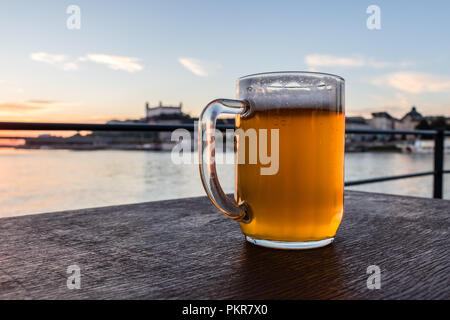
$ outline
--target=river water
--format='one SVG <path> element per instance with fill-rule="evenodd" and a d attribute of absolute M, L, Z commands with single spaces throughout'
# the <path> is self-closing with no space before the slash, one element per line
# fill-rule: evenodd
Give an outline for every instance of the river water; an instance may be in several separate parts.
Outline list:
<path fill-rule="evenodd" d="M 170 152 L 126 151 L 103 150 L 95 151 L 43 150 L 19 150 L 6 148 L 0 150 L 0 217 L 13 216 L 63 210 L 123 204 L 204 195 L 196 164 L 173 164 Z M 370 153 L 347 153 L 345 160 L 345 181 L 367 178 L 433 170 L 433 154 Z M 432 176 L 401 180 L 350 187 L 347 189 L 424 197 L 432 197 Z M 225 191 L 232 193 L 234 189 L 234 166 L 229 164 L 218 165 L 218 173 Z M 444 177 L 444 199 L 450 199 L 450 174 Z M 450 157 L 446 156 L 445 169 L 450 168 Z"/>

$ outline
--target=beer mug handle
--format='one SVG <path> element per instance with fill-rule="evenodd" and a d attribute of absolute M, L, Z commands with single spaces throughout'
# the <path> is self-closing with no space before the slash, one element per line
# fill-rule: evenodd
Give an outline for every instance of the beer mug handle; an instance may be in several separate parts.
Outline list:
<path fill-rule="evenodd" d="M 198 124 L 198 140 L 199 166 L 201 179 L 205 190 L 212 203 L 225 215 L 235 220 L 244 222 L 249 219 L 246 208 L 244 203 L 237 204 L 228 197 L 224 192 L 219 182 L 216 170 L 215 157 L 215 137 L 216 121 L 219 115 L 223 113 L 232 114 L 243 114 L 248 111 L 249 107 L 247 102 L 238 100 L 222 99 L 216 99 L 208 104 L 203 110 L 200 116 Z"/>

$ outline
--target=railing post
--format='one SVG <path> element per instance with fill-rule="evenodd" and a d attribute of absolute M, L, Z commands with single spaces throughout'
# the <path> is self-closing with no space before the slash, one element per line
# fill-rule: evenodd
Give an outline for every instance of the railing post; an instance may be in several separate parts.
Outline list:
<path fill-rule="evenodd" d="M 435 136 L 434 143 L 435 141 L 434 152 L 434 177 L 433 194 L 433 198 L 438 198 L 442 199 L 443 195 L 443 174 L 444 152 L 444 130 L 440 128 Z"/>

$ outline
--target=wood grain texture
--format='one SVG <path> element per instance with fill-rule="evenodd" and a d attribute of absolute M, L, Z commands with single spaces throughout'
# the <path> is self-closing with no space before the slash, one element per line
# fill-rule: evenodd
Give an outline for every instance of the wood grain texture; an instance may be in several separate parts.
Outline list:
<path fill-rule="evenodd" d="M 0 219 L 0 299 L 283 299 L 450 299 L 449 241 L 450 201 L 345 191 L 345 215 L 334 244 L 323 248 L 306 251 L 283 251 L 258 247 L 246 242 L 237 223 L 220 214 L 205 197 L 174 200 L 61 212 Z M 67 266 L 77 263 L 81 268 L 81 290 L 67 290 Z M 378 265 L 381 269 L 381 290 L 368 290 L 366 286 L 368 265 Z"/>

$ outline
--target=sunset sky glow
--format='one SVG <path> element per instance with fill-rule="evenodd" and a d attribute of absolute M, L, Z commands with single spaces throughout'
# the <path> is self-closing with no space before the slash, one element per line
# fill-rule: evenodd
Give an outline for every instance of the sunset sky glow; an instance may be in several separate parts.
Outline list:
<path fill-rule="evenodd" d="M 368 30 L 366 7 L 373 3 L 362 1 L 243 1 L 45 1 L 19 1 L 0 2 L 0 36 L 2 43 L 0 54 L 0 121 L 79 122 L 104 122 L 111 119 L 139 118 L 144 116 L 144 103 L 149 100 L 151 107 L 162 102 L 173 106 L 183 101 L 184 111 L 196 117 L 209 100 L 221 97 L 234 98 L 236 79 L 243 75 L 267 71 L 310 70 L 337 74 L 346 78 L 346 110 L 348 115 L 368 115 L 375 111 L 386 111 L 399 118 L 415 104 L 424 115 L 450 115 L 450 23 L 448 18 L 450 1 L 375 1 L 381 9 L 381 30 Z M 68 30 L 66 8 L 72 3 L 81 8 L 81 29 Z"/>

